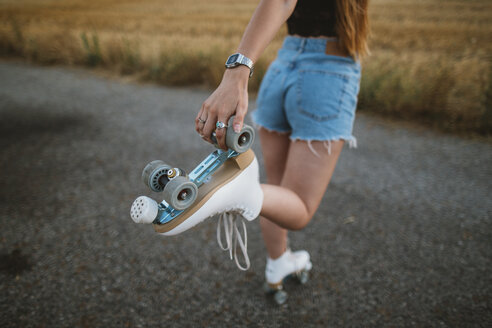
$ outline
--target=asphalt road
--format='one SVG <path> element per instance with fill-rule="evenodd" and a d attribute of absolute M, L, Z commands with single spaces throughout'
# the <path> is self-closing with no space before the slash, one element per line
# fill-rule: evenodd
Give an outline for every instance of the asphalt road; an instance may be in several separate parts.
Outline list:
<path fill-rule="evenodd" d="M 179 236 L 165 238 L 156 234 L 150 226 L 133 224 L 129 216 L 129 208 L 136 195 L 150 194 L 140 180 L 141 169 L 151 159 L 161 159 L 189 170 L 214 149 L 193 131 L 194 114 L 208 94 L 205 90 L 137 85 L 109 80 L 78 70 L 33 67 L 14 63 L 0 63 L 0 327 L 273 327 L 490 326 L 492 319 L 492 201 L 492 146 L 491 142 L 465 139 L 360 115 L 355 126 L 359 149 L 345 149 L 319 211 L 305 230 L 291 234 L 291 247 L 307 249 L 311 254 L 314 266 L 308 285 L 288 284 L 289 300 L 284 306 L 278 306 L 262 292 L 265 253 L 257 220 L 249 224 L 249 251 L 253 267 L 246 273 L 239 271 L 218 246 L 215 237 L 216 220 L 211 219 Z M 253 148 L 260 154 L 257 142 Z"/>

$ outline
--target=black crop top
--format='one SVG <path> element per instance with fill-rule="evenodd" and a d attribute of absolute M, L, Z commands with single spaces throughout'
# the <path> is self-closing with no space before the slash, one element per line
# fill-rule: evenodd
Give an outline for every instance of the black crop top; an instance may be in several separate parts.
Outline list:
<path fill-rule="evenodd" d="M 288 33 L 292 35 L 294 34 L 306 37 L 326 36 L 331 37 L 336 36 L 335 24 L 336 22 L 336 0 L 298 0 L 297 4 L 292 14 L 287 21 Z"/>

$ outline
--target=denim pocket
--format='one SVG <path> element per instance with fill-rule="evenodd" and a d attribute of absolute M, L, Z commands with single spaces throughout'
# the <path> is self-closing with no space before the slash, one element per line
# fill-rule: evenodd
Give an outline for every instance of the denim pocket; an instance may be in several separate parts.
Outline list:
<path fill-rule="evenodd" d="M 297 96 L 299 112 L 317 121 L 325 121 L 337 118 L 340 115 L 342 98 L 349 80 L 347 76 L 331 72 L 319 70 L 303 70 L 299 72 L 297 84 Z"/>

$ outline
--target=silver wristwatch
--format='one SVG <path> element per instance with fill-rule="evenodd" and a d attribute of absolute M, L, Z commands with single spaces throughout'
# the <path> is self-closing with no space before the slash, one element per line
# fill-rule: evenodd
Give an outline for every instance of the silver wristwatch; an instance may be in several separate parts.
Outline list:
<path fill-rule="evenodd" d="M 253 75 L 254 66 L 253 68 L 253 61 L 245 56 L 239 53 L 235 53 L 228 58 L 225 64 L 226 69 L 227 68 L 232 68 L 236 67 L 240 65 L 244 65 L 248 67 L 250 70 L 249 78 Z"/>

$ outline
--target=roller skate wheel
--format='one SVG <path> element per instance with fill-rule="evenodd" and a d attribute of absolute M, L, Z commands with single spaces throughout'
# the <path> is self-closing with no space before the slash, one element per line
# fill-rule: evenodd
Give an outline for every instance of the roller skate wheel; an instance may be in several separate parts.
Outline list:
<path fill-rule="evenodd" d="M 285 303 L 288 297 L 288 293 L 283 290 L 279 290 L 275 292 L 274 297 L 275 302 L 279 305 L 281 305 Z"/>
<path fill-rule="evenodd" d="M 307 283 L 309 279 L 309 273 L 306 271 L 300 271 L 297 275 L 297 277 L 300 283 L 303 284 Z"/>
<path fill-rule="evenodd" d="M 147 164 L 142 173 L 142 180 L 152 191 L 159 192 L 163 191 L 164 188 L 168 181 L 167 173 L 172 167 L 160 160 L 156 160 Z"/>
<path fill-rule="evenodd" d="M 197 197 L 198 193 L 198 189 L 196 185 L 187 178 L 182 176 L 177 176 L 168 182 L 164 188 L 164 198 L 167 203 L 175 209 L 179 210 L 183 210 L 189 207 L 193 204 Z"/>
<path fill-rule="evenodd" d="M 227 129 L 226 136 L 226 143 L 227 147 L 239 153 L 242 153 L 246 151 L 252 146 L 254 139 L 255 134 L 254 130 L 251 126 L 247 125 L 243 125 L 242 130 L 238 133 L 234 132 L 232 128 Z M 234 115 L 229 120 L 229 126 L 233 126 Z"/>
<path fill-rule="evenodd" d="M 158 212 L 158 206 L 157 202 L 150 198 L 145 196 L 140 196 L 132 204 L 130 213 L 132 218 L 134 222 L 139 223 L 146 223 L 148 224 L 153 222 L 157 216 Z"/>

